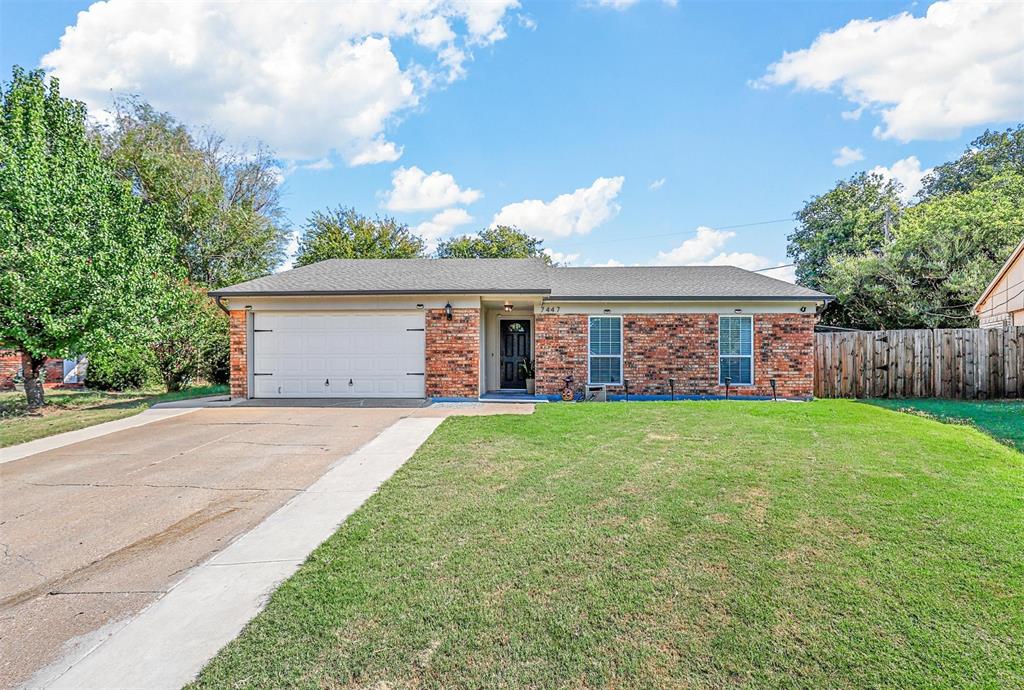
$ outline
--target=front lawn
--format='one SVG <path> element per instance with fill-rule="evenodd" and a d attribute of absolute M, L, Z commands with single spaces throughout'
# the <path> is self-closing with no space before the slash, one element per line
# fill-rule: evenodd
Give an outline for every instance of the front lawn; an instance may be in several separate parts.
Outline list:
<path fill-rule="evenodd" d="M 134 415 L 157 403 L 196 397 L 224 394 L 228 392 L 227 386 L 221 385 L 192 387 L 175 393 L 161 393 L 157 391 L 137 391 L 111 392 L 65 389 L 45 391 L 46 406 L 36 413 L 28 414 L 24 392 L 13 391 L 0 393 L 0 447 L 5 447 Z"/>
<path fill-rule="evenodd" d="M 973 430 L 849 401 L 805 403 L 712 402 L 539 405 L 534 416 L 450 417 L 405 466 L 274 594 L 265 610 L 203 670 L 195 688 L 417 688 L 1022 687 L 1024 681 L 1024 456 Z"/>
<path fill-rule="evenodd" d="M 1017 400 L 989 401 L 934 399 L 876 399 L 868 402 L 891 409 L 926 415 L 948 422 L 972 425 L 998 439 L 1002 440 L 1024 452 L 1024 401 Z"/>

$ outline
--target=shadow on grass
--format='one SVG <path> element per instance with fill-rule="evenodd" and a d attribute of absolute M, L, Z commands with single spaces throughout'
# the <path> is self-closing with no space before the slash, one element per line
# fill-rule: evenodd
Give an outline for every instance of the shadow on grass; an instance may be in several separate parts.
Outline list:
<path fill-rule="evenodd" d="M 919 415 L 945 423 L 970 426 L 1019 451 L 1024 452 L 1024 400 L 1007 400 L 985 401 L 924 398 L 922 399 L 866 399 L 859 402 L 900 412 Z"/>
<path fill-rule="evenodd" d="M 137 407 L 148 408 L 155 404 L 193 398 L 227 394 L 229 388 L 224 385 L 209 385 L 192 387 L 173 392 L 137 391 L 48 390 L 44 409 L 48 415 L 63 411 L 72 412 L 129 409 Z M 23 390 L 2 394 L 0 401 L 0 419 L 12 419 L 21 417 L 32 416 L 28 411 Z"/>

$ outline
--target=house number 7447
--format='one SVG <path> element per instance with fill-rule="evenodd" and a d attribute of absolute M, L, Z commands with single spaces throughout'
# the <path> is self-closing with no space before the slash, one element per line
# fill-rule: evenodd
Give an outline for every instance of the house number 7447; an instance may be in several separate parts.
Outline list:
<path fill-rule="evenodd" d="M 546 313 L 557 313 L 561 310 L 559 306 L 544 306 L 542 310 Z"/>

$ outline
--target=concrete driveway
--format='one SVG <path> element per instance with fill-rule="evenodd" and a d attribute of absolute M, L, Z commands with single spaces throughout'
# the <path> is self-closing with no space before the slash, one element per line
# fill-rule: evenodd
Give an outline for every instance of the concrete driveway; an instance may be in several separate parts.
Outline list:
<path fill-rule="evenodd" d="M 249 407 L 210 408 L 0 464 L 0 687 L 14 686 L 60 655 L 67 642 L 137 612 L 164 593 L 185 571 L 213 555 L 319 478 L 334 461 L 360 447 L 402 417 L 447 415 L 453 412 L 441 409 L 345 407 Z"/>

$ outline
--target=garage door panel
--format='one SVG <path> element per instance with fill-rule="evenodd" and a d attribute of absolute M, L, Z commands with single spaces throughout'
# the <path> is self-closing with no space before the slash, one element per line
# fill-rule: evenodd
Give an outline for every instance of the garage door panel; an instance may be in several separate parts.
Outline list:
<path fill-rule="evenodd" d="M 258 397 L 424 397 L 424 377 L 408 374 L 422 374 L 425 368 L 424 314 L 364 314 L 342 313 L 316 314 L 289 314 L 257 312 L 254 317 L 253 363 L 255 372 L 273 374 L 254 378 L 254 394 Z"/>

